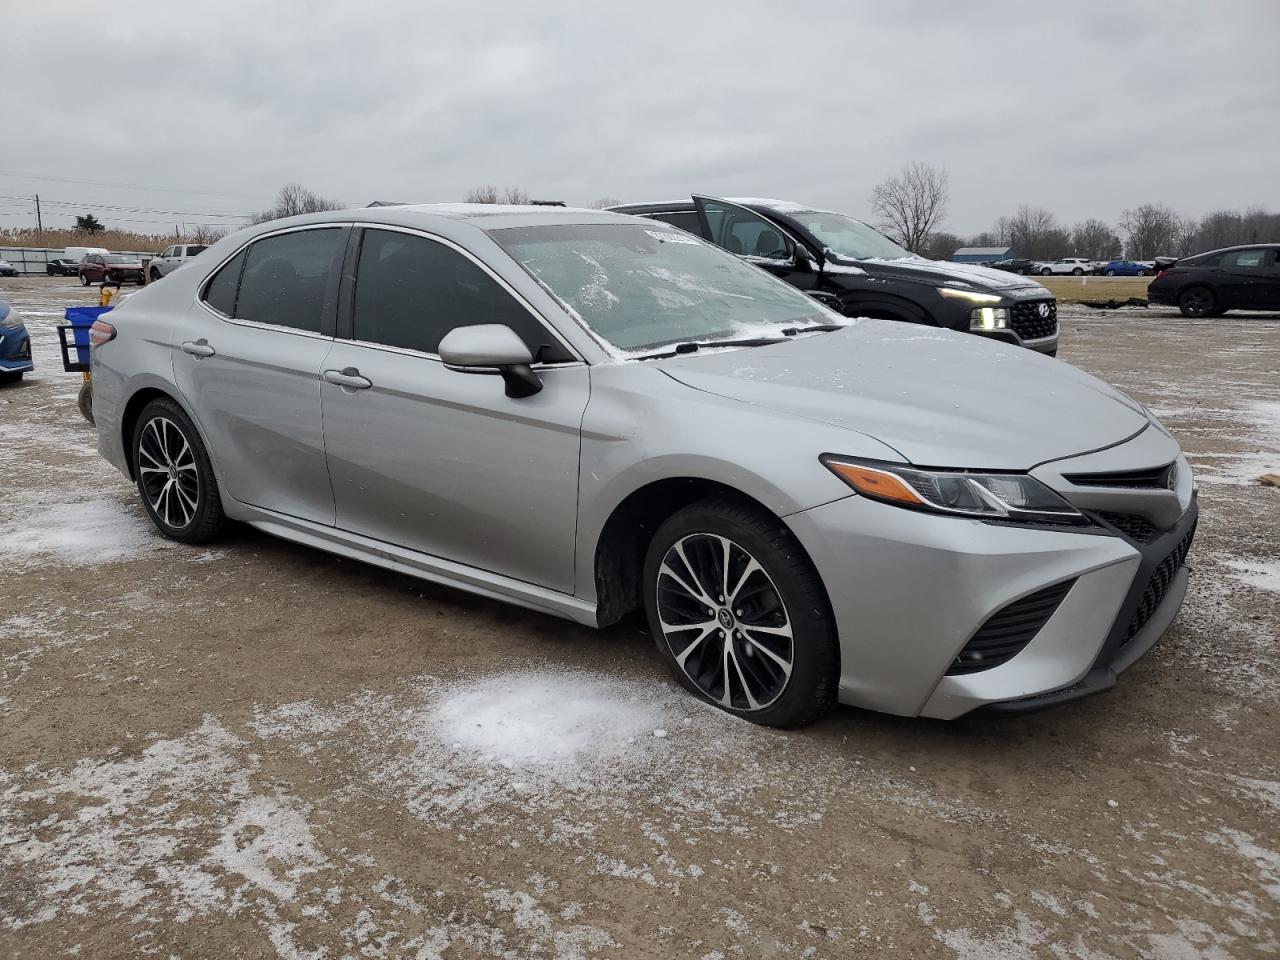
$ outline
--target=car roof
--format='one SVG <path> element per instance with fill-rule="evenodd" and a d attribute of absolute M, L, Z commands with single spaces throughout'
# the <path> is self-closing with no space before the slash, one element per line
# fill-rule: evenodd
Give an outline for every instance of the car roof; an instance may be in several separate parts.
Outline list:
<path fill-rule="evenodd" d="M 817 207 L 779 199 L 747 197 L 722 197 L 724 201 L 759 210 L 765 210 L 780 214 L 791 214 L 807 212 L 826 212 Z M 613 211 L 630 213 L 673 212 L 695 211 L 694 201 L 690 198 L 681 200 L 649 201 L 621 204 L 608 208 Z"/>
<path fill-rule="evenodd" d="M 333 211 L 288 220 L 299 222 L 334 222 L 351 221 L 385 223 L 389 225 L 422 226 L 441 220 L 471 224 L 485 231 L 510 227 L 542 225 L 624 222 L 631 222 L 631 217 L 608 211 L 582 208 L 535 205 L 518 205 L 451 203 L 414 204 Z M 280 225 L 287 221 L 275 221 Z"/>

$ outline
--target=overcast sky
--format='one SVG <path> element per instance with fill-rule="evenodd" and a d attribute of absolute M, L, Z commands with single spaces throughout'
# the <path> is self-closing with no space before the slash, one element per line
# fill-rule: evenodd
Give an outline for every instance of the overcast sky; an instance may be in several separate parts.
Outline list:
<path fill-rule="evenodd" d="M 29 225 L 31 206 L 9 198 L 41 193 L 47 226 L 89 209 L 107 224 L 150 232 L 265 206 L 279 186 L 290 179 L 359 207 L 374 199 L 451 202 L 481 183 L 521 185 L 535 197 L 586 204 L 603 195 L 636 201 L 708 194 L 782 197 L 867 217 L 871 187 L 909 161 L 925 160 L 950 172 L 952 197 L 946 227 L 962 234 L 980 231 L 1022 202 L 1048 206 L 1068 225 L 1090 216 L 1114 222 L 1123 208 L 1157 200 L 1188 214 L 1258 203 L 1280 208 L 1280 0 L 1109 2 L 706 2 L 568 3 L 284 2 L 85 4 L 74 2 L 12 4 L 0 18 L 0 226 Z M 150 211 L 110 211 L 101 203 Z"/>

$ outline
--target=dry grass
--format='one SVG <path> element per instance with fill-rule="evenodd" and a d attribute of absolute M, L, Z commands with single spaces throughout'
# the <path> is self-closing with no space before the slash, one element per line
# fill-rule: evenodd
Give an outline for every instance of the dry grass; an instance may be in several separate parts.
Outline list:
<path fill-rule="evenodd" d="M 90 235 L 73 229 L 48 229 L 41 231 L 31 228 L 0 230 L 0 246 L 41 247 L 58 249 L 70 246 L 85 246 L 104 247 L 111 250 L 140 252 L 147 251 L 159 251 L 170 244 L 176 242 L 172 235 L 148 235 L 110 229 Z"/>
<path fill-rule="evenodd" d="M 1114 299 L 1123 300 L 1131 297 L 1146 298 L 1150 277 L 1035 277 L 1038 281 L 1048 288 L 1058 300 L 1065 302 L 1102 302 Z"/>

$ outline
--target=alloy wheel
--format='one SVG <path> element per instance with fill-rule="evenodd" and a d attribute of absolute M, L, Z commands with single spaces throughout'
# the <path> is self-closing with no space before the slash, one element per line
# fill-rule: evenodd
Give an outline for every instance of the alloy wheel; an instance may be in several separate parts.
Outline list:
<path fill-rule="evenodd" d="M 187 527 L 195 516 L 199 505 L 200 487 L 194 451 L 178 425 L 168 418 L 157 416 L 146 422 L 139 438 L 137 468 L 151 510 L 168 526 L 177 529 Z"/>
<path fill-rule="evenodd" d="M 1180 305 L 1188 315 L 1198 317 L 1208 315 L 1213 307 L 1213 298 L 1207 289 L 1197 287 L 1185 292 L 1180 299 Z"/>
<path fill-rule="evenodd" d="M 666 643 L 680 670 L 707 698 L 736 711 L 756 711 L 768 707 L 784 692 L 791 676 L 795 653 L 793 626 L 777 586 L 759 562 L 739 544 L 718 534 L 694 533 L 680 539 L 670 547 L 658 568 L 656 591 L 658 617 Z"/>

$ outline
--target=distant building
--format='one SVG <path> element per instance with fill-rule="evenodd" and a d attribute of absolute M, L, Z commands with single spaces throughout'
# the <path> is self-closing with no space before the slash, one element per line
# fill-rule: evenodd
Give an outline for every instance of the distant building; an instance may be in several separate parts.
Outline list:
<path fill-rule="evenodd" d="M 964 247 L 957 250 L 950 258 L 952 262 L 975 263 L 996 262 L 1014 257 L 1013 247 L 1007 246 L 999 247 Z"/>

